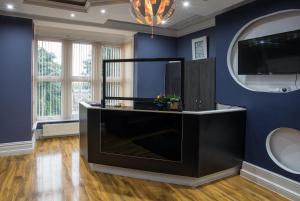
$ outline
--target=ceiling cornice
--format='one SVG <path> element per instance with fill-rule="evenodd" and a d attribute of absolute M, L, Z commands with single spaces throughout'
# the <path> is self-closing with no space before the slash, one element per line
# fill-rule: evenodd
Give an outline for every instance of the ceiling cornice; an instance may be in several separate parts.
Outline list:
<path fill-rule="evenodd" d="M 29 4 L 38 6 L 42 6 L 47 7 L 61 9 L 68 10 L 72 11 L 83 12 L 87 13 L 88 11 L 88 4 L 85 4 L 85 6 L 75 5 L 69 4 L 58 2 L 43 0 L 23 0 L 24 4 Z"/>
<path fill-rule="evenodd" d="M 178 30 L 177 31 L 177 37 L 181 37 L 195 32 L 203 30 L 209 28 L 214 27 L 216 25 L 215 21 L 215 17 L 210 17 L 212 18 L 207 18 L 203 19 L 199 22 L 195 24 L 193 24 L 182 29 Z"/>
<path fill-rule="evenodd" d="M 128 3 L 131 1 L 129 0 L 88 0 L 88 1 L 91 7 L 92 6 L 101 6 L 108 5 L 117 4 Z"/>
<path fill-rule="evenodd" d="M 15 12 L 8 12 L 0 10 L 0 15 L 4 15 L 16 17 L 26 18 L 36 20 L 46 21 L 50 22 L 54 22 L 70 24 L 86 26 L 98 27 L 99 28 L 106 28 L 118 30 L 123 30 L 137 32 L 141 32 L 151 34 L 152 32 L 152 31 L 151 27 L 144 25 L 133 23 L 120 21 L 112 20 L 108 20 L 103 24 L 101 23 L 87 22 L 76 20 L 65 19 L 52 17 L 48 17 L 44 16 L 27 14 Z M 153 31 L 155 33 L 153 34 L 168 36 L 175 37 L 178 35 L 177 34 L 176 30 L 172 29 L 162 28 L 158 27 L 154 27 Z"/>
<path fill-rule="evenodd" d="M 234 9 L 245 5 L 255 1 L 256 0 L 246 0 L 244 1 L 214 13 L 205 17 L 201 16 L 196 17 L 191 20 L 188 19 L 188 21 L 183 21 L 172 26 L 171 28 L 176 26 L 177 33 L 177 37 L 179 37 L 193 33 L 197 31 L 198 31 L 212 27 L 214 27 L 216 24 L 215 20 L 216 16 Z"/>
<path fill-rule="evenodd" d="M 88 12 L 88 10 L 90 7 L 97 6 L 103 6 L 107 5 L 120 4 L 128 3 L 131 1 L 127 0 L 87 0 L 85 4 L 81 6 L 82 5 L 68 3 L 64 3 L 59 1 L 39 0 L 24 0 L 23 2 L 26 4 L 48 7 L 53 8 L 62 9 L 80 12 Z"/>
<path fill-rule="evenodd" d="M 4 15 L 13 16 L 45 21 L 54 22 L 64 23 L 78 25 L 97 27 L 102 28 L 106 28 L 118 30 L 123 30 L 137 32 L 147 33 L 152 34 L 152 29 L 148 26 L 139 24 L 127 22 L 112 20 L 108 20 L 104 23 L 88 22 L 77 20 L 65 19 L 53 17 L 48 17 L 44 16 L 27 14 L 15 12 L 8 12 L 0 10 L 0 14 Z M 242 6 L 256 0 L 247 0 L 243 2 L 220 11 L 213 14 L 205 17 L 201 16 L 194 18 L 187 23 L 181 22 L 174 25 L 168 28 L 154 27 L 154 34 L 173 37 L 180 37 L 195 32 L 215 26 L 215 18 L 216 16 L 233 9 Z M 126 2 L 129 0 L 87 0 L 95 5 L 99 3 L 104 3 L 108 1 L 121 2 Z M 41 2 L 46 0 L 23 0 L 29 2 L 37 1 Z"/>

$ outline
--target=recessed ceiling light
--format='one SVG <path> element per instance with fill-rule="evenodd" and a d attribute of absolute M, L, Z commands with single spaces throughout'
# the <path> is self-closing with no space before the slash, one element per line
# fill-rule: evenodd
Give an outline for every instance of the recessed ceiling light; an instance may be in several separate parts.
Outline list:
<path fill-rule="evenodd" d="M 189 7 L 190 6 L 190 2 L 188 1 L 183 1 L 183 6 L 185 7 Z"/>
<path fill-rule="evenodd" d="M 168 22 L 166 20 L 161 20 L 163 21 L 160 23 L 165 24 Z"/>
<path fill-rule="evenodd" d="M 100 13 L 101 12 L 103 14 L 107 13 L 106 12 L 106 10 L 105 9 L 101 9 Z"/>
<path fill-rule="evenodd" d="M 6 7 L 8 10 L 13 10 L 14 9 L 14 5 L 12 4 L 7 4 Z"/>
<path fill-rule="evenodd" d="M 76 15 L 73 13 L 72 14 L 71 12 L 70 17 L 75 18 Z"/>

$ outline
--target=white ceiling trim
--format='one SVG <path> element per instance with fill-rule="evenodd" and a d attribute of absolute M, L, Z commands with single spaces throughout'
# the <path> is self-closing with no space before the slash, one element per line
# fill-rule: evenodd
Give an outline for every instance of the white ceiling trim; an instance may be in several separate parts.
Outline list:
<path fill-rule="evenodd" d="M 40 27 L 57 28 L 64 29 L 68 29 L 76 31 L 80 31 L 95 32 L 99 32 L 109 34 L 113 34 L 125 36 L 133 36 L 133 35 L 138 32 L 132 31 L 120 30 L 116 31 L 115 29 L 106 28 L 102 27 L 89 26 L 81 25 L 75 25 L 63 23 L 53 22 L 46 21 L 34 20 L 35 27 L 36 26 Z"/>
<path fill-rule="evenodd" d="M 17 12 L 9 12 L 0 10 L 0 14 L 5 15 L 20 17 L 43 21 L 61 23 L 75 25 L 79 25 L 100 28 L 104 28 L 113 30 L 117 33 L 121 33 L 122 31 L 137 32 L 147 33 L 152 34 L 152 29 L 151 27 L 134 23 L 114 20 L 107 20 L 102 23 L 83 21 L 75 19 L 66 19 L 62 18 L 28 14 Z M 199 16 L 199 20 L 195 19 L 190 23 L 180 23 L 181 25 L 176 29 L 172 28 L 154 27 L 154 34 L 173 37 L 179 37 L 195 32 L 208 28 L 215 26 L 215 16 L 228 11 L 235 8 L 246 4 L 255 0 L 246 0 L 242 2 L 227 8 L 208 16 L 204 17 Z M 89 0 L 94 3 L 100 3 L 104 3 L 108 0 L 93 0 L 95 1 Z M 38 1 L 36 0 L 25 0 L 28 1 Z M 114 0 L 117 1 L 126 1 L 124 0 Z"/>
<path fill-rule="evenodd" d="M 118 4 L 123 3 L 127 3 L 131 0 L 88 0 L 88 1 L 91 7 L 92 6 L 102 6 L 107 5 Z"/>
<path fill-rule="evenodd" d="M 83 12 L 87 13 L 88 9 L 88 4 L 87 4 L 84 6 L 74 5 L 62 3 L 58 2 L 42 0 L 24 0 L 24 4 L 29 4 L 39 6 L 41 6 L 53 8 L 63 9 L 72 11 Z"/>
<path fill-rule="evenodd" d="M 200 23 L 195 24 L 187 27 L 181 30 L 178 30 L 177 33 L 177 37 L 181 37 L 195 32 L 203 30 L 209 28 L 214 27 L 216 25 L 215 21 L 215 17 L 211 17 L 213 18 L 210 18 L 200 22 Z"/>
<path fill-rule="evenodd" d="M 80 12 L 84 12 L 87 13 L 90 7 L 97 6 L 101 6 L 117 4 L 127 3 L 130 1 L 128 0 L 87 0 L 85 4 L 86 5 L 80 6 L 82 5 L 76 5 L 69 3 L 65 3 L 52 1 L 46 0 L 25 0 L 23 1 L 25 4 L 29 4 L 39 6 L 43 6 L 53 8 L 63 9 Z"/>
<path fill-rule="evenodd" d="M 106 28 L 115 30 L 115 32 L 124 31 L 126 31 L 139 32 L 152 34 L 152 30 L 151 27 L 134 23 L 124 22 L 111 20 L 107 20 L 104 24 L 101 23 L 85 22 L 77 20 L 71 20 L 59 18 L 49 17 L 37 15 L 33 15 L 15 12 L 9 12 L 1 11 L 0 9 L 0 15 L 4 15 L 16 17 L 26 18 L 36 20 L 51 22 L 61 23 L 74 25 L 91 26 L 91 27 Z M 175 37 L 178 35 L 177 34 L 176 30 L 164 28 L 156 27 L 154 27 L 154 34 L 168 36 Z"/>

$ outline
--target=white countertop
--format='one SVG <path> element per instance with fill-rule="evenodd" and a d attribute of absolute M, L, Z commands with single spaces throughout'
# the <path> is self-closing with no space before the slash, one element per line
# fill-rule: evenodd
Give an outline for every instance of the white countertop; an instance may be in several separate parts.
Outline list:
<path fill-rule="evenodd" d="M 111 106 L 104 108 L 99 107 L 101 106 L 92 106 L 89 104 L 85 102 L 81 102 L 79 103 L 90 109 L 110 110 L 121 111 L 141 112 L 158 113 L 163 113 L 178 114 L 182 114 L 201 115 L 211 114 L 222 113 L 233 112 L 242 111 L 246 111 L 246 109 L 241 107 L 224 105 L 220 104 L 217 104 L 217 108 L 215 110 L 199 111 L 168 111 L 154 110 L 150 110 L 134 109 L 131 107 L 111 107 Z"/>

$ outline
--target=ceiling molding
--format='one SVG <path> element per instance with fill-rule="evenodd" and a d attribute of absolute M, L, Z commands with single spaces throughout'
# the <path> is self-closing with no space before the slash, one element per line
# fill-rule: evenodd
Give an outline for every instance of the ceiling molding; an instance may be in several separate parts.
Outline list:
<path fill-rule="evenodd" d="M 81 42 L 88 42 L 93 43 L 97 42 L 103 44 L 123 44 L 127 42 L 129 40 L 133 39 L 133 37 L 134 33 L 124 35 L 114 32 L 106 30 L 98 29 L 100 30 L 94 29 L 87 29 L 83 30 L 79 28 L 82 26 L 73 26 L 67 27 L 63 26 L 66 25 L 62 23 L 60 27 L 56 26 L 50 26 L 46 23 L 41 25 L 37 22 L 36 24 L 35 22 L 35 38 L 40 39 L 44 38 L 46 39 L 48 38 L 62 40 L 69 40 Z"/>
<path fill-rule="evenodd" d="M 64 23 L 58 22 L 53 22 L 37 20 L 34 20 L 34 22 L 35 26 L 40 27 L 47 27 L 51 29 L 53 28 L 64 29 L 72 30 L 76 32 L 77 31 L 95 32 L 99 32 L 109 34 L 111 34 L 123 36 L 132 36 L 137 32 L 133 31 L 117 30 L 113 29 L 100 27 L 90 26 L 81 25 Z"/>
<path fill-rule="evenodd" d="M 44 21 L 62 23 L 74 25 L 78 25 L 95 27 L 112 29 L 122 31 L 127 31 L 140 32 L 145 33 L 152 34 L 152 28 L 149 26 L 128 22 L 113 20 L 108 20 L 103 23 L 92 22 L 82 21 L 78 19 L 67 19 L 55 17 L 50 17 L 38 15 L 27 14 L 15 12 L 1 11 L 0 9 L 0 14 L 4 15 L 20 17 Z M 167 28 L 159 27 L 154 27 L 153 32 L 154 34 L 173 37 L 179 37 L 208 28 L 215 26 L 215 17 L 223 13 L 244 5 L 256 0 L 247 0 L 243 2 L 222 10 L 211 15 L 205 17 L 201 16 L 192 17 L 188 19 L 171 26 Z M 121 2 L 125 3 L 129 0 L 87 0 L 87 2 L 95 5 L 99 3 L 104 3 L 108 1 L 113 2 Z M 29 2 L 39 2 L 46 1 L 48 0 L 23 0 Z"/>
<path fill-rule="evenodd" d="M 129 0 L 88 0 L 88 1 L 91 7 L 92 6 L 101 6 L 108 5 L 117 4 L 128 3 L 131 1 Z"/>
<path fill-rule="evenodd" d="M 172 25 L 169 27 L 177 30 L 178 30 L 182 29 L 186 27 L 191 26 L 195 24 L 198 24 L 194 21 L 198 21 L 202 19 L 202 21 L 204 17 L 203 16 L 195 15 L 193 16 L 192 16 L 186 19 Z"/>
<path fill-rule="evenodd" d="M 198 16 L 198 18 L 194 18 L 193 20 L 186 21 L 186 23 L 182 22 L 175 24 L 177 32 L 177 37 L 179 37 L 193 33 L 199 31 L 212 27 L 214 27 L 216 24 L 215 20 L 216 16 L 234 9 L 245 5 L 254 1 L 256 0 L 246 0 L 244 1 L 214 13 L 205 17 L 201 16 Z"/>
<path fill-rule="evenodd" d="M 184 28 L 185 29 L 177 30 L 177 37 L 181 37 L 195 32 L 203 30 L 209 28 L 214 27 L 216 25 L 215 21 L 215 17 L 211 17 L 213 18 L 210 18 L 203 20 L 200 22 L 196 24 L 194 24 Z"/>
<path fill-rule="evenodd" d="M 133 30 L 137 32 L 152 34 L 152 27 L 150 26 L 139 24 L 127 22 L 118 21 L 114 20 L 107 20 L 105 24 L 106 26 L 111 27 L 115 27 L 119 29 L 128 29 Z M 160 35 L 175 37 L 177 36 L 177 30 L 173 29 L 166 28 L 154 27 L 153 30 L 153 34 Z"/>
<path fill-rule="evenodd" d="M 68 10 L 72 11 L 83 12 L 87 13 L 89 8 L 95 6 L 103 6 L 107 5 L 120 4 L 128 3 L 131 1 L 129 0 L 87 0 L 81 3 L 81 1 L 71 0 L 65 0 L 67 1 L 59 0 L 26 0 L 22 1 L 26 4 L 29 4 L 39 6 L 54 8 Z"/>
<path fill-rule="evenodd" d="M 87 22 L 76 20 L 65 19 L 52 17 L 49 17 L 37 15 L 33 15 L 15 12 L 11 12 L 1 11 L 0 9 L 0 15 L 5 15 L 9 16 L 25 18 L 50 22 L 64 23 L 67 24 L 76 25 L 89 26 L 101 28 L 105 28 L 124 31 L 128 31 L 139 32 L 145 33 L 152 34 L 152 28 L 148 26 L 134 23 L 111 20 L 107 20 L 104 24 L 101 23 Z M 177 31 L 172 29 L 162 28 L 158 27 L 154 27 L 153 32 L 154 34 L 167 36 L 176 37 L 177 35 Z"/>
<path fill-rule="evenodd" d="M 88 9 L 88 5 L 86 3 L 84 6 L 69 4 L 59 2 L 44 0 L 24 0 L 24 4 L 29 4 L 39 6 L 54 8 L 66 10 L 81 12 L 83 12 L 87 13 Z"/>

